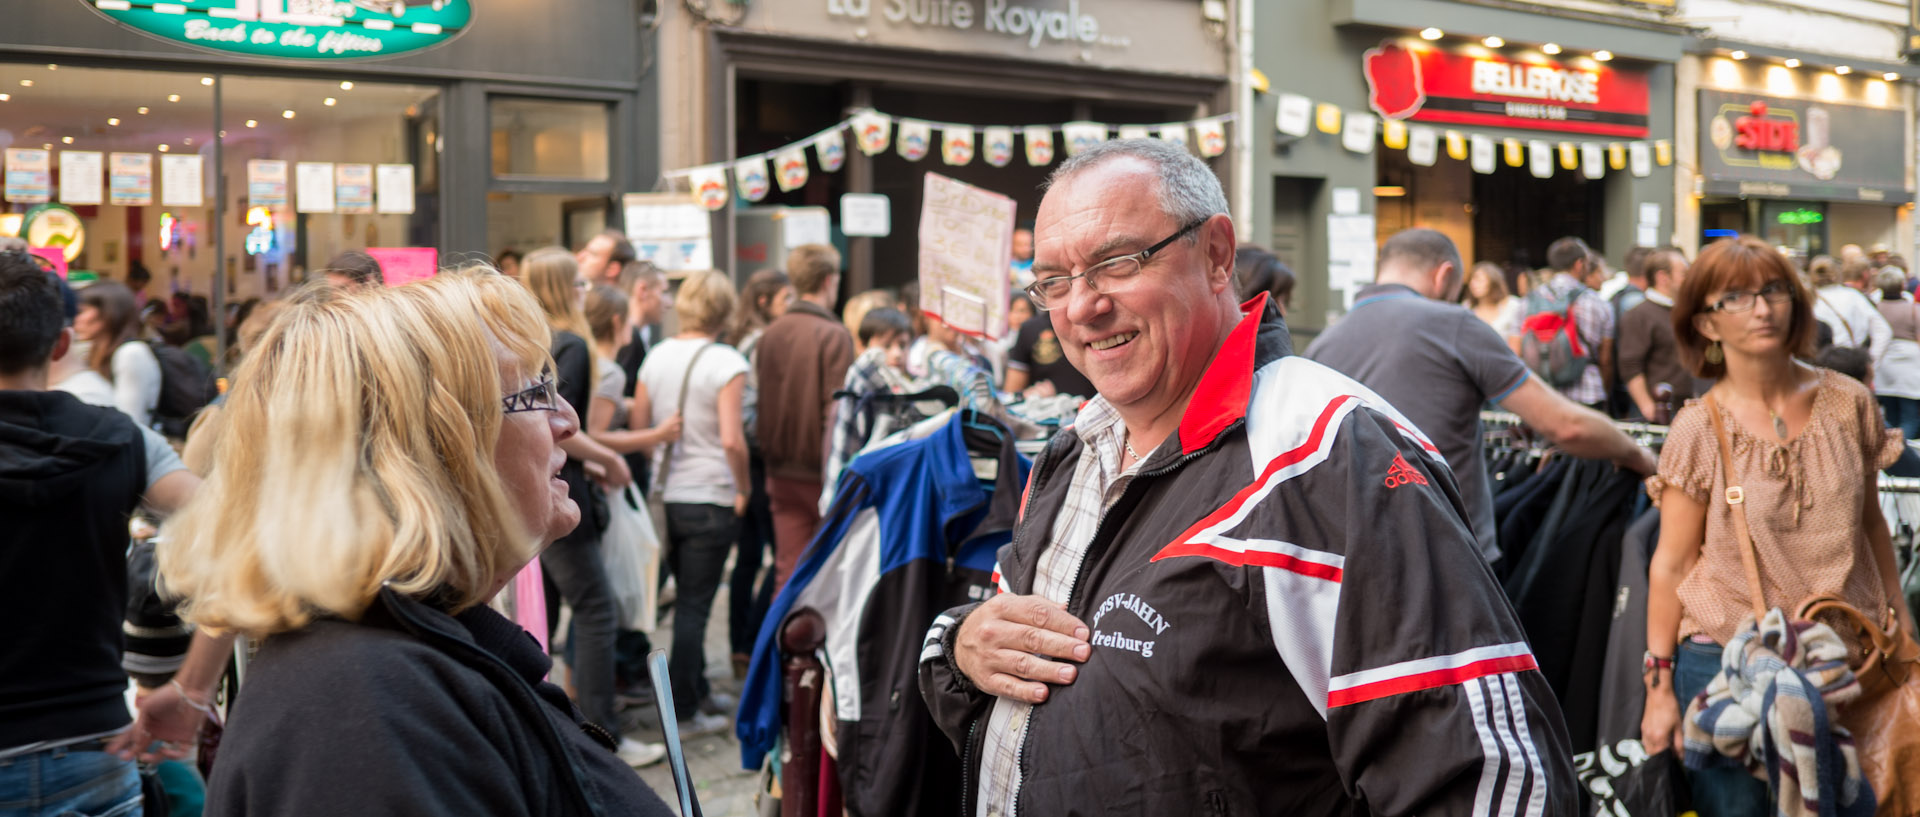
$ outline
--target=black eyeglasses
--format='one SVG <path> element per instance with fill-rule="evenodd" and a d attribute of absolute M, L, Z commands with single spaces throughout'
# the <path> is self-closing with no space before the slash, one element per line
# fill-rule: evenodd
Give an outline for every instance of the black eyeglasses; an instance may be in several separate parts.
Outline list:
<path fill-rule="evenodd" d="M 1765 285 L 1756 293 L 1740 290 L 1729 290 L 1707 308 L 1708 312 L 1739 313 L 1749 311 L 1756 305 L 1756 298 L 1763 297 L 1773 306 L 1778 307 L 1793 300 L 1793 289 L 1785 282 L 1776 280 Z"/>
<path fill-rule="evenodd" d="M 555 379 L 549 369 L 543 369 L 539 379 L 524 389 L 502 397 L 503 413 L 508 414 L 535 411 L 558 411 L 558 399 Z"/>
<path fill-rule="evenodd" d="M 1147 261 L 1162 249 L 1206 223 L 1210 216 L 1193 221 L 1166 238 L 1139 252 L 1112 258 L 1094 265 L 1078 275 L 1049 277 L 1038 280 L 1025 288 L 1033 305 L 1039 311 L 1048 311 L 1070 294 L 1073 280 L 1084 278 L 1089 289 L 1098 294 L 1113 294 L 1128 281 L 1136 277 Z"/>

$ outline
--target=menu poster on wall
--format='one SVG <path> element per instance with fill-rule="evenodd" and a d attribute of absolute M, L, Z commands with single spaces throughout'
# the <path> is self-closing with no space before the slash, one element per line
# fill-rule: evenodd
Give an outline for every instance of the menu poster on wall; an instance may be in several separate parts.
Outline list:
<path fill-rule="evenodd" d="M 147 206 L 153 203 L 153 176 L 152 155 L 143 153 L 123 153 L 115 152 L 109 156 L 109 203 L 118 206 Z"/>
<path fill-rule="evenodd" d="M 383 214 L 411 214 L 415 211 L 414 192 L 414 167 L 408 164 L 380 164 L 375 168 L 376 202 L 376 212 Z"/>
<path fill-rule="evenodd" d="M 708 270 L 713 268 L 710 214 L 695 196 L 687 194 L 648 194 L 627 194 L 623 199 L 626 229 L 638 258 L 651 263 L 663 270 L 678 271 Z"/>
<path fill-rule="evenodd" d="M 285 206 L 288 202 L 288 168 L 286 160 L 251 160 L 247 162 L 249 199 L 250 206 Z"/>
<path fill-rule="evenodd" d="M 920 224 L 919 277 L 922 310 L 960 331 L 999 340 L 1007 331 L 1012 236 L 1016 204 L 1011 198 L 933 173 L 927 173 Z"/>
<path fill-rule="evenodd" d="M 344 214 L 364 214 L 374 212 L 374 181 L 372 164 L 340 164 L 335 167 L 336 212 Z"/>
<path fill-rule="evenodd" d="M 885 237 L 891 233 L 890 215 L 891 207 L 889 197 L 884 194 L 847 193 L 841 196 L 841 230 L 847 236 Z"/>
<path fill-rule="evenodd" d="M 394 287 L 431 278 L 437 273 L 437 251 L 433 248 L 377 248 L 369 247 L 365 251 L 379 262 L 385 286 Z"/>
<path fill-rule="evenodd" d="M 63 151 L 60 155 L 60 202 L 70 205 L 95 205 L 103 203 L 104 154 L 96 151 Z"/>
<path fill-rule="evenodd" d="M 187 207 L 203 207 L 203 191 L 204 185 L 203 158 L 198 155 L 169 155 L 161 156 L 161 202 L 162 206 Z"/>
<path fill-rule="evenodd" d="M 5 199 L 10 202 L 21 203 L 44 203 L 51 200 L 51 160 L 49 151 L 40 149 L 10 149 L 5 150 Z"/>
<path fill-rule="evenodd" d="M 331 213 L 335 211 L 335 183 L 333 163 L 321 162 L 298 162 L 296 168 L 295 179 L 297 200 L 296 205 L 297 213 Z"/>

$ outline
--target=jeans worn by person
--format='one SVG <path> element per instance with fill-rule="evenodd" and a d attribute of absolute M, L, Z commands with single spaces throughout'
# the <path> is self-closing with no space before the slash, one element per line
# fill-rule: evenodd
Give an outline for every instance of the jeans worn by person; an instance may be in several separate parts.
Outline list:
<path fill-rule="evenodd" d="M 1878 395 L 1877 400 L 1881 407 L 1888 427 L 1901 429 L 1909 442 L 1920 439 L 1920 400 L 1883 395 Z"/>
<path fill-rule="evenodd" d="M 540 554 L 541 567 L 572 611 L 572 634 L 569 639 L 573 661 L 568 667 L 580 710 L 592 722 L 619 734 L 614 698 L 614 648 L 618 614 L 605 570 L 598 539 L 580 541 L 560 541 Z"/>
<path fill-rule="evenodd" d="M 725 564 L 741 524 L 731 508 L 708 504 L 670 503 L 666 505 L 669 538 L 668 565 L 677 584 L 677 594 L 673 607 L 673 640 L 668 669 L 676 712 L 683 718 L 692 716 L 711 691 L 706 676 L 705 636 L 713 602 L 725 571 Z"/>
<path fill-rule="evenodd" d="M 84 817 L 136 817 L 142 813 L 142 795 L 137 765 L 102 751 L 76 751 L 76 747 L 61 747 L 0 759 L 0 817 L 64 817 L 69 814 Z M 83 744 L 98 747 L 98 742 Z"/>
<path fill-rule="evenodd" d="M 765 487 L 765 464 L 755 453 L 750 459 L 750 479 L 753 484 L 746 515 L 742 517 L 734 565 L 729 580 L 729 633 L 731 651 L 737 655 L 750 655 L 772 598 L 775 581 L 771 575 L 762 581 L 758 581 L 766 552 L 772 548 L 774 537 L 770 500 Z"/>
<path fill-rule="evenodd" d="M 1709 763 L 1709 768 L 1699 770 L 1687 769 L 1687 777 L 1695 812 L 1701 817 L 1763 817 L 1773 812 L 1766 783 L 1756 778 L 1743 766 L 1729 758 L 1715 755 Z M 1672 683 L 1684 719 L 1689 701 L 1704 691 L 1720 670 L 1723 650 L 1720 645 L 1689 640 L 1680 642 Z"/>

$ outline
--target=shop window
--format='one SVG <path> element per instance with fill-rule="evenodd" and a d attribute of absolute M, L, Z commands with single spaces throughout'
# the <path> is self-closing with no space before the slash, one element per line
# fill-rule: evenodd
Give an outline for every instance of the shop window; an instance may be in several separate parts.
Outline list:
<path fill-rule="evenodd" d="M 523 177 L 585 181 L 607 181 L 610 177 L 609 109 L 605 104 L 593 102 L 562 102 L 515 98 L 494 98 L 489 105 L 493 173 L 497 177 Z"/>
<path fill-rule="evenodd" d="M 509 248 L 523 253 L 554 245 L 575 251 L 608 226 L 609 200 L 606 196 L 582 196 L 567 194 L 496 193 L 489 194 L 487 203 L 489 251 L 495 257 Z"/>

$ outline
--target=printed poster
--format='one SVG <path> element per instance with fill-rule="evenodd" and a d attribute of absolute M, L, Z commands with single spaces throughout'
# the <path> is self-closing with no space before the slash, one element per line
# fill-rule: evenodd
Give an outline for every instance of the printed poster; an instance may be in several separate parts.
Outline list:
<path fill-rule="evenodd" d="M 369 164 L 340 164 L 335 166 L 335 186 L 336 212 L 344 214 L 365 214 L 374 212 L 374 179 L 373 166 Z"/>
<path fill-rule="evenodd" d="M 288 163 L 284 160 L 251 160 L 247 162 L 249 206 L 285 206 L 288 202 Z"/>
<path fill-rule="evenodd" d="M 849 237 L 857 236 L 884 237 L 890 234 L 890 198 L 884 194 L 845 193 L 841 199 L 841 231 Z"/>
<path fill-rule="evenodd" d="M 299 162 L 296 166 L 296 175 L 297 211 L 301 213 L 331 213 L 335 211 L 335 176 L 333 163 L 319 162 Z"/>
<path fill-rule="evenodd" d="M 21 203 L 44 203 L 51 201 L 51 151 L 39 149 L 10 149 L 5 150 L 5 199 L 10 202 Z"/>
<path fill-rule="evenodd" d="M 407 164 L 380 164 L 375 168 L 376 212 L 383 214 L 412 214 L 415 210 L 414 192 L 415 186 L 413 165 Z"/>
<path fill-rule="evenodd" d="M 60 155 L 60 202 L 70 205 L 103 204 L 105 155 L 97 151 L 63 151 Z"/>
<path fill-rule="evenodd" d="M 161 205 L 175 207 L 204 207 L 204 193 L 205 183 L 203 158 L 195 153 L 178 155 L 168 154 L 161 157 Z"/>
<path fill-rule="evenodd" d="M 122 153 L 116 152 L 109 155 L 109 203 L 118 206 L 150 206 L 153 201 L 153 170 L 152 155 L 143 153 Z"/>
<path fill-rule="evenodd" d="M 957 330 L 997 340 L 1007 334 L 1011 246 L 1016 204 L 1011 198 L 931 172 L 926 174 L 920 229 L 919 279 L 922 309 Z"/>

